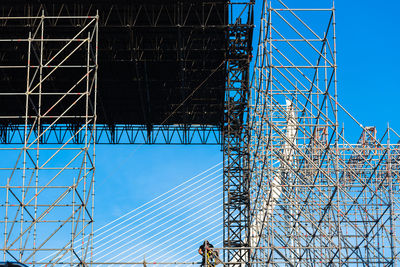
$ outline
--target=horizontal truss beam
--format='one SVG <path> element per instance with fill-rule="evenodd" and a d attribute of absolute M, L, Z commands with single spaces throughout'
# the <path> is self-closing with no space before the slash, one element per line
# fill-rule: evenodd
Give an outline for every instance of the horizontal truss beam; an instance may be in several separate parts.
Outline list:
<path fill-rule="evenodd" d="M 190 125 L 173 125 L 153 126 L 150 132 L 146 126 L 138 125 L 96 125 L 96 144 L 183 144 L 216 145 L 221 144 L 221 136 L 220 127 L 216 126 Z M 62 144 L 73 137 L 69 144 L 81 144 L 86 140 L 83 132 L 77 131 L 82 125 L 71 124 L 66 125 L 54 125 L 50 127 L 42 126 L 41 132 L 46 131 L 41 138 L 41 144 Z M 24 144 L 24 125 L 0 125 L 0 144 Z M 33 129 L 33 134 L 37 135 L 37 129 Z"/>

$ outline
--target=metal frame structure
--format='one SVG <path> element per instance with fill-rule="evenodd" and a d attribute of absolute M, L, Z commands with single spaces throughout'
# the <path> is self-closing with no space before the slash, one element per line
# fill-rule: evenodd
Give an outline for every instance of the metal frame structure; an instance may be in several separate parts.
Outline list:
<path fill-rule="evenodd" d="M 2 158 L 0 172 L 2 177 L 0 187 L 2 217 L 0 223 L 2 230 L 2 260 L 7 260 L 23 262 L 34 266 L 38 264 L 56 264 L 61 257 L 68 257 L 70 264 L 84 264 L 91 261 L 94 202 L 95 142 L 97 74 L 98 16 L 47 16 L 43 13 L 37 16 L 19 17 L 0 17 L 2 25 L 12 25 L 16 27 L 29 25 L 30 32 L 25 36 L 14 36 L 10 33 L 11 38 L 0 40 L 3 49 L 17 47 L 26 49 L 22 56 L 27 65 L 12 65 L 12 52 L 3 59 L 1 69 L 5 71 L 22 70 L 21 75 L 26 77 L 25 89 L 19 88 L 17 92 L 11 87 L 2 89 L 0 96 L 4 101 L 14 97 L 25 103 L 19 113 L 4 117 L 12 124 L 18 124 L 23 121 L 19 133 L 20 145 L 1 145 Z M 80 126 L 70 130 L 70 137 L 55 145 L 46 145 L 45 139 L 54 125 L 62 125 L 71 119 L 70 111 L 79 108 L 80 114 L 73 114 Z M 48 30 L 71 21 L 80 21 L 80 25 L 72 35 L 58 35 Z M 55 76 L 69 72 L 75 78 L 54 89 L 49 86 Z M 82 139 L 78 146 L 73 141 L 78 136 Z M 80 249 L 74 249 L 79 240 Z"/>
<path fill-rule="evenodd" d="M 225 255 L 227 262 L 249 262 L 249 252 L 240 248 L 247 246 L 249 221 L 249 157 L 248 152 L 249 132 L 246 126 L 248 107 L 250 63 L 251 59 L 254 1 L 206 3 L 196 16 L 188 20 L 189 13 L 194 11 L 193 3 L 184 9 L 183 2 L 178 1 L 178 13 L 172 15 L 169 4 L 161 6 L 157 13 L 147 13 L 145 5 L 140 5 L 135 18 L 114 6 L 105 13 L 92 17 L 79 3 L 71 8 L 61 5 L 56 12 L 64 15 L 54 16 L 38 16 L 2 17 L 3 21 L 20 21 L 16 25 L 29 26 L 32 30 L 30 37 L 17 36 L 1 42 L 20 42 L 17 50 L 21 51 L 21 44 L 27 43 L 27 66 L 1 65 L 2 70 L 28 69 L 26 92 L 1 92 L 2 97 L 26 97 L 25 114 L 6 115 L 1 117 L 0 142 L 4 151 L 19 151 L 30 160 L 31 146 L 35 145 L 36 162 L 31 166 L 19 166 L 19 157 L 14 168 L 9 168 L 10 163 L 1 170 L 11 173 L 9 181 L 0 187 L 8 193 L 1 207 L 5 208 L 3 257 L 33 264 L 68 264 L 64 258 L 70 253 L 70 265 L 91 263 L 90 259 L 93 212 L 95 144 L 221 144 L 226 164 L 224 168 L 224 222 L 224 246 L 232 248 Z M 95 108 L 104 109 L 103 103 L 97 104 L 99 98 L 97 83 L 98 50 L 112 51 L 115 41 L 110 39 L 98 41 L 99 27 L 121 27 L 122 31 L 148 28 L 172 28 L 159 20 L 161 12 L 168 14 L 169 23 L 178 25 L 177 57 L 166 59 L 180 62 L 179 87 L 182 95 L 163 118 L 156 118 L 151 109 L 155 104 L 150 102 L 144 86 L 151 84 L 144 74 L 137 73 L 143 117 L 143 123 L 134 124 L 107 120 L 106 114 L 101 115 Z M 214 70 L 203 63 L 192 81 L 187 78 L 191 70 L 185 65 L 202 50 L 196 47 L 195 31 L 204 31 L 204 26 L 214 32 L 223 30 L 225 58 Z M 210 103 L 212 110 L 200 111 L 203 99 L 202 87 L 207 86 L 212 102 L 217 89 L 210 78 L 223 72 L 227 77 L 225 95 L 221 93 L 222 103 Z M 131 60 L 151 62 L 166 58 L 160 56 L 159 43 L 155 43 L 155 50 L 151 53 L 141 51 L 144 39 L 137 43 L 128 42 Z M 58 80 L 63 73 L 71 75 L 71 71 L 83 71 L 71 85 L 58 89 L 59 83 L 47 84 Z M 62 30 L 62 20 L 76 26 L 77 34 L 69 38 L 57 36 L 57 29 Z M 10 179 L 17 176 L 16 170 L 26 173 L 33 172 L 35 177 L 35 186 L 30 179 L 27 185 L 25 174 L 20 185 L 20 179 Z M 210 124 L 202 123 L 193 113 L 212 114 L 218 111 Z M 36 233 L 42 231 L 36 225 L 41 225 L 55 230 L 38 238 Z M 217 18 L 210 15 L 223 3 L 223 16 Z M 27 209 L 35 209 L 32 221 L 25 219 L 23 213 L 33 213 Z M 60 220 L 66 213 L 60 210 L 73 208 L 71 216 Z M 56 195 L 52 204 L 42 197 L 46 191 L 47 196 Z M 66 240 L 64 231 L 70 229 L 69 242 L 58 242 L 54 240 Z M 118 55 L 112 55 L 112 59 L 127 56 L 123 47 Z M 78 252 L 74 247 L 78 239 L 84 241 Z M 213 45 L 212 37 L 203 40 L 203 45 Z M 16 196 L 17 187 L 22 199 L 13 200 L 9 195 Z M 136 22 L 140 14 L 148 16 L 147 20 Z M 207 62 L 214 62 L 219 57 L 207 56 Z M 37 6 L 27 6 L 31 13 L 36 13 Z M 60 166 L 60 158 L 71 159 Z M 199 26 L 192 26 L 194 18 L 199 20 Z M 21 228 L 18 234 L 14 229 L 17 223 Z M 15 213 L 15 217 L 11 221 L 9 215 Z M 182 36 L 188 39 L 188 43 L 184 42 Z M 14 246 L 19 239 L 19 248 Z M 218 51 L 218 47 L 207 52 Z M 98 20 L 101 15 L 107 19 Z M 40 90 L 31 93 L 32 88 Z M 83 63 L 78 59 L 87 59 Z M 53 161 L 59 165 L 52 166 Z M 178 122 L 181 115 L 182 123 Z M 70 59 L 74 62 L 68 65 Z"/>
<path fill-rule="evenodd" d="M 26 48 L 23 58 L 27 65 L 0 65 L 2 72 L 20 70 L 26 80 L 22 90 L 0 91 L 0 97 L 17 99 L 25 107 L 18 113 L 0 117 L 4 123 L 0 129 L 0 149 L 5 158 L 1 163 L 0 172 L 5 179 L 0 184 L 1 209 L 4 216 L 0 222 L 3 233 L 3 260 L 11 259 L 34 265 L 57 264 L 79 265 L 112 263 L 93 262 L 91 256 L 93 235 L 95 144 L 221 144 L 224 156 L 223 179 L 223 257 L 225 266 L 307 265 L 375 265 L 396 266 L 399 259 L 398 247 L 400 200 L 400 136 L 389 127 L 382 138 L 378 139 L 376 127 L 364 127 L 339 104 L 337 94 L 335 6 L 315 9 L 289 8 L 282 0 L 264 1 L 259 41 L 253 79 L 250 87 L 254 1 L 233 1 L 224 3 L 224 15 L 218 20 L 229 22 L 214 27 L 207 24 L 213 11 L 220 3 L 210 3 L 196 17 L 200 24 L 193 25 L 188 18 L 195 2 L 184 12 L 184 2 L 180 1 L 177 6 L 162 5 L 139 25 L 130 12 L 107 9 L 105 22 L 99 22 L 99 15 L 88 16 L 78 3 L 73 11 L 82 16 L 48 16 L 0 17 L 1 25 L 30 26 L 29 36 L 15 36 L 0 40 L 2 46 L 10 45 L 7 53 L 0 53 L 4 62 L 12 62 L 12 50 Z M 178 26 L 169 62 L 178 62 L 178 79 L 162 94 L 178 88 L 179 96 L 167 105 L 155 110 L 149 108 L 156 106 L 147 92 L 151 83 L 146 75 L 148 65 L 139 61 L 151 62 L 162 57 L 157 48 L 146 55 L 142 38 L 115 53 L 113 38 L 100 45 L 98 40 L 99 25 L 107 27 L 109 22 L 132 34 L 134 28 L 158 27 L 167 28 Z M 140 104 L 136 125 L 115 116 L 111 122 L 100 116 L 101 125 L 97 125 L 98 61 L 99 44 L 119 65 L 128 54 L 136 66 L 136 80 L 130 84 L 138 85 Z M 212 68 L 193 69 L 204 74 L 189 80 L 188 59 L 206 48 L 194 49 L 181 38 L 187 33 L 189 39 L 204 26 L 226 31 L 226 56 Z M 214 103 L 212 113 L 202 112 L 204 96 L 211 93 L 219 98 L 215 85 L 208 84 L 210 77 L 223 72 L 227 76 L 221 103 Z M 72 36 L 56 35 L 63 21 L 71 21 L 76 31 Z M 346 122 L 346 129 L 361 135 L 358 140 L 346 139 L 340 121 Z M 168 16 L 167 25 L 158 25 L 162 10 L 169 14 L 176 8 L 176 17 Z M 52 83 L 64 73 L 73 78 L 65 83 Z M 224 115 L 209 123 L 205 123 L 210 114 Z M 144 264 L 144 262 L 118 262 L 114 264 Z M 147 13 L 141 4 L 136 15 Z M 155 38 L 155 48 L 159 47 L 162 38 Z M 201 93 L 203 85 L 214 89 Z M 162 264 L 194 264 L 188 261 Z"/>
<path fill-rule="evenodd" d="M 329 4 L 327 8 L 308 9 L 288 7 L 282 0 L 264 1 L 262 21 L 251 97 L 251 167 L 252 173 L 251 196 L 251 246 L 265 248 L 261 250 L 252 250 L 252 261 L 263 263 L 258 266 L 274 265 L 297 266 L 396 266 L 399 260 L 398 250 L 400 229 L 399 220 L 399 135 L 389 128 L 379 140 L 375 127 L 364 127 L 339 104 L 337 92 L 337 77 L 335 18 L 335 8 Z M 362 134 L 358 141 L 345 137 L 342 122 L 351 133 Z"/>
<path fill-rule="evenodd" d="M 224 239 L 224 246 L 234 248 L 224 252 L 224 261 L 229 262 L 228 266 L 241 266 L 242 262 L 249 262 L 250 258 L 249 250 L 241 248 L 248 247 L 249 237 L 250 215 L 250 181 L 249 162 L 250 158 L 249 151 L 250 132 L 248 128 L 247 119 L 249 108 L 249 96 L 250 92 L 249 88 L 250 66 L 252 50 L 253 18 L 254 1 L 249 1 L 248 3 L 240 4 L 240 8 L 236 8 L 237 14 L 232 11 L 230 13 L 230 24 L 228 30 L 228 35 L 227 76 L 228 74 L 225 97 L 225 115 L 223 130 L 223 139 L 224 177 L 223 181 L 224 191 L 223 203 Z M 237 265 L 231 262 L 240 262 Z"/>
<path fill-rule="evenodd" d="M 228 14 L 231 5 L 228 0 L 199 1 L 193 0 L 162 1 L 158 0 L 145 1 L 139 0 L 124 2 L 117 1 L 55 2 L 46 0 L 39 4 L 31 3 L 21 0 L 12 1 L 6 0 L 0 11 L 4 15 L 20 17 L 40 13 L 43 8 L 47 15 L 62 16 L 89 16 L 98 9 L 100 38 L 99 47 L 99 78 L 96 141 L 100 143 L 123 144 L 221 144 L 221 136 L 220 132 L 223 122 L 227 40 Z M 20 123 L 0 120 L 0 143 L 5 144 L 22 142 L 21 134 L 23 128 Z M 53 143 L 60 143 L 71 136 L 70 130 L 79 127 L 79 123 L 72 119 L 64 125 L 54 125 L 42 142 Z M 10 84 L 15 86 L 19 82 L 17 77 L 5 73 L 4 78 L 0 79 L 1 87 Z M 0 115 L 5 114 L 19 104 L 14 98 L 0 107 Z M 75 20 L 65 27 L 64 31 L 71 31 L 72 27 L 79 26 L 79 21 Z M 3 25 L 6 30 L 13 29 L 13 25 Z M 55 82 L 63 80 L 56 76 Z M 2 55 L 11 53 L 3 50 Z M 78 137 L 74 142 L 81 142 Z"/>
<path fill-rule="evenodd" d="M 221 131 L 219 126 L 205 125 L 153 125 L 150 132 L 146 125 L 117 125 L 97 124 L 95 131 L 96 135 L 95 139 L 97 144 L 159 144 L 210 145 L 221 145 Z M 72 124 L 65 124 L 63 125 L 54 125 L 50 126 L 48 131 L 42 137 L 42 144 L 63 144 L 72 137 L 71 143 L 76 144 L 82 144 L 84 141 L 84 134 L 81 132 L 76 133 L 76 125 Z M 23 143 L 23 139 L 24 125 L 4 125 L 0 127 L 0 144 L 19 144 Z"/>

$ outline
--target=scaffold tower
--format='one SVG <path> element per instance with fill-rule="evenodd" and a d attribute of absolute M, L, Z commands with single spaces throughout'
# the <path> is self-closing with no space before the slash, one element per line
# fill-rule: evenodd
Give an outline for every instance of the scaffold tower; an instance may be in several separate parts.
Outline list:
<path fill-rule="evenodd" d="M 24 129 L 15 133 L 22 142 L 18 145 L 1 146 L 1 192 L 2 260 L 22 262 L 33 266 L 57 263 L 57 258 L 67 257 L 68 264 L 89 262 L 93 230 L 95 150 L 97 71 L 98 16 L 47 16 L 43 12 L 25 17 L 0 17 L 2 26 L 1 41 L 1 55 L 2 85 L 5 79 L 10 78 L 7 86 L 2 86 L 0 93 L 2 111 L 10 102 L 20 104 L 15 106 L 8 106 L 8 114 L 1 114 L 0 119 L 3 126 L 18 125 Z M 65 125 L 74 120 L 74 127 L 70 129 L 71 135 L 60 144 L 46 145 L 46 137 L 51 135 L 54 125 Z M 52 28 L 70 25 L 71 21 L 79 21 L 81 26 L 70 32 L 60 31 L 53 32 Z M 29 30 L 25 36 L 20 33 L 26 30 L 28 24 Z M 79 145 L 71 144 L 79 138 Z M 76 250 L 78 239 L 81 246 Z"/>
<path fill-rule="evenodd" d="M 331 1 L 318 2 L 319 8 L 304 9 L 286 5 L 284 0 L 264 1 L 254 78 L 252 82 L 251 110 L 251 168 L 252 172 L 251 189 L 251 246 L 263 248 L 252 250 L 252 261 L 263 262 L 258 266 L 396 266 L 398 262 L 399 208 L 399 137 L 389 126 L 379 138 L 376 127 L 364 127 L 342 107 L 338 101 L 335 18 L 335 8 Z M 345 136 L 343 122 L 348 130 L 361 136 L 358 140 L 351 136 Z"/>
<path fill-rule="evenodd" d="M 249 252 L 242 249 L 248 243 L 249 211 L 248 131 L 245 122 L 248 111 L 249 79 L 252 43 L 254 1 L 232 1 L 224 0 L 202 1 L 193 0 L 75 1 L 56 2 L 48 0 L 34 1 L 4 0 L 0 8 L 0 55 L 2 59 L 0 82 L 0 144 L 4 157 L 1 190 L 3 219 L 1 223 L 4 239 L 2 248 L 3 260 L 17 261 L 34 265 L 93 265 L 92 250 L 94 194 L 95 144 L 220 144 L 224 153 L 224 196 L 223 213 L 224 245 L 232 248 L 224 254 L 227 261 L 249 261 Z"/>
<path fill-rule="evenodd" d="M 140 0 L 41 1 L 3 0 L 0 9 L 0 206 L 1 261 L 21 262 L 30 266 L 70 266 L 171 265 L 188 266 L 199 265 L 198 244 L 212 237 L 222 265 L 230 267 L 265 266 L 397 266 L 400 259 L 398 248 L 400 231 L 400 135 L 388 125 L 387 130 L 363 125 L 340 104 L 337 73 L 336 21 L 334 0 L 315 1 L 315 8 L 304 8 L 300 1 L 280 0 Z M 95 230 L 95 149 L 98 144 L 220 144 L 223 157 L 221 162 L 153 200 Z"/>

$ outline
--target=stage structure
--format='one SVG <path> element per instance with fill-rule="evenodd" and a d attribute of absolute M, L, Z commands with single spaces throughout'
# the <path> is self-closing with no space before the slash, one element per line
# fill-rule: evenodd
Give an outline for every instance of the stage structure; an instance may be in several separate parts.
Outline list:
<path fill-rule="evenodd" d="M 55 265 L 84 266 L 100 264 L 93 257 L 95 144 L 220 144 L 223 151 L 223 259 L 226 266 L 262 266 L 273 265 L 296 266 L 335 265 L 394 266 L 398 263 L 399 209 L 399 135 L 389 127 L 379 139 L 375 126 L 364 127 L 338 103 L 336 51 L 335 9 L 331 1 L 318 1 L 319 8 L 309 9 L 286 6 L 282 0 L 264 1 L 256 60 L 251 64 L 254 12 L 254 1 L 141 0 L 127 1 L 112 1 L 106 0 L 57 3 L 47 0 L 4 0 L 0 8 L 0 140 L 1 144 L 0 193 L 2 244 L 2 260 L 20 261 L 33 266 Z M 358 133 L 359 139 L 345 136 L 345 132 Z"/>
<path fill-rule="evenodd" d="M 363 126 L 338 103 L 336 51 L 335 9 L 331 1 L 318 1 L 315 9 L 303 9 L 299 3 L 289 7 L 282 0 L 264 1 L 260 35 L 255 66 L 255 76 L 252 82 L 250 118 L 251 140 L 251 247 L 263 248 L 252 250 L 251 259 L 259 266 L 396 266 L 400 260 L 398 252 L 400 228 L 399 168 L 400 158 L 399 136 L 389 126 L 379 138 L 377 128 Z M 345 136 L 344 124 L 349 132 L 360 135 L 358 140 L 353 136 Z"/>
<path fill-rule="evenodd" d="M 0 72 L 0 138 L 2 158 L 0 193 L 1 198 L 2 260 L 19 261 L 32 265 L 88 265 L 94 263 L 91 256 L 94 215 L 94 198 L 95 144 L 220 144 L 224 153 L 224 246 L 231 248 L 223 255 L 230 266 L 239 266 L 238 262 L 249 261 L 249 251 L 241 248 L 248 246 L 249 238 L 249 133 L 246 124 L 249 96 L 249 83 L 253 25 L 253 1 L 142 0 L 128 1 L 73 1 L 57 2 L 45 0 L 26 1 L 18 0 L 4 0 L 0 8 Z"/>
<path fill-rule="evenodd" d="M 19 145 L 1 146 L 1 191 L 2 261 L 18 261 L 34 265 L 50 253 L 54 253 L 46 262 L 51 263 L 58 257 L 67 256 L 71 265 L 82 262 L 90 262 L 90 257 L 93 223 L 94 170 L 97 79 L 98 16 L 46 16 L 43 10 L 39 13 L 20 17 L 1 17 L 1 69 L 2 75 L 0 95 L 1 111 L 0 121 L 4 127 L 18 127 L 18 131 L 13 133 L 20 142 Z M 66 124 L 74 121 L 73 133 L 59 145 L 44 145 L 46 136 L 59 124 Z M 81 21 L 81 26 L 69 31 L 53 31 L 59 25 L 68 25 L 73 21 Z M 80 240 L 81 249 L 74 249 L 77 238 Z M 79 137 L 81 142 L 75 146 L 70 144 Z"/>

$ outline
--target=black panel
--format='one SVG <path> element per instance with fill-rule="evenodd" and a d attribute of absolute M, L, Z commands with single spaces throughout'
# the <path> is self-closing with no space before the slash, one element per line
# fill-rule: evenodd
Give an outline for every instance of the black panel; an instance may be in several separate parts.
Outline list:
<path fill-rule="evenodd" d="M 167 1 L 139 0 L 123 1 L 65 1 L 61 4 L 46 0 L 26 1 L 2 1 L 0 9 L 1 16 L 40 16 L 42 8 L 47 16 L 92 16 L 99 12 L 100 19 L 99 28 L 98 112 L 97 124 L 137 124 L 141 125 L 180 124 L 222 125 L 226 71 L 225 57 L 226 53 L 227 9 L 227 1 Z M 27 57 L 27 42 L 9 44 L 1 41 L 0 48 L 1 65 L 26 65 Z M 0 82 L 0 90 L 24 93 L 26 86 L 26 69 L 1 69 Z M 85 23 L 83 19 L 77 19 L 65 21 L 53 19 L 46 26 L 45 33 L 52 38 L 70 36 L 79 31 L 79 26 Z M 34 22 L 30 20 L 19 20 L 0 25 L 0 38 L 27 38 Z M 25 105 L 25 96 L 0 97 L 0 116 L 11 115 L 24 115 Z M 78 77 L 79 73 L 63 69 L 45 84 L 46 89 L 56 91 L 69 86 L 68 82 Z M 45 50 L 45 61 L 49 59 L 60 47 L 47 44 Z M 16 123 L 15 119 L 11 121 L 0 119 L 0 124 Z M 79 105 L 68 115 L 80 114 Z M 58 110 L 53 110 L 54 114 L 58 114 L 66 106 L 60 105 Z M 77 53 L 77 57 L 86 55 L 83 49 L 81 54 Z M 73 57 L 69 62 L 75 62 Z M 63 119 L 62 123 L 69 123 Z M 23 123 L 22 119 L 17 123 Z"/>

